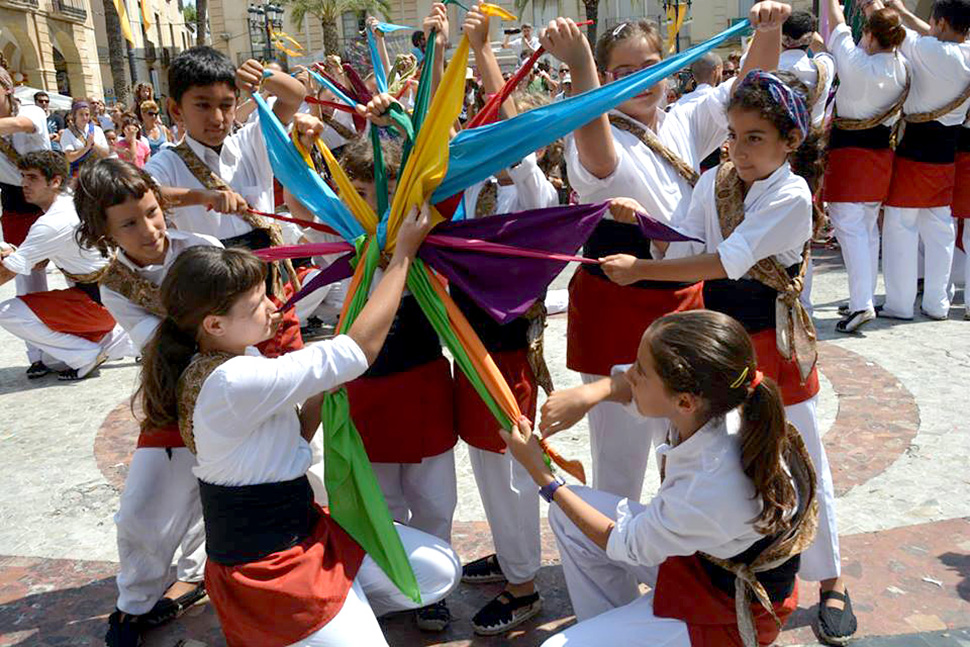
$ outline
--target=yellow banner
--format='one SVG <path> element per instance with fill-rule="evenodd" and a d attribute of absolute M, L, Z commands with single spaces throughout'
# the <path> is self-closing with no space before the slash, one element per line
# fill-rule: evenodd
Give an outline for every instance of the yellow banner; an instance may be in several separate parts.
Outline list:
<path fill-rule="evenodd" d="M 131 30 L 130 24 L 124 0 L 113 0 L 119 19 L 122 32 L 124 36 L 133 47 L 135 44 L 135 40 Z"/>
<path fill-rule="evenodd" d="M 142 19 L 146 32 L 151 28 L 152 20 L 151 8 L 149 4 L 149 0 L 140 0 Z M 157 45 L 162 46 L 161 41 Z"/>
<path fill-rule="evenodd" d="M 676 38 L 682 26 L 688 11 L 688 5 L 685 3 L 669 4 L 666 11 L 668 20 L 667 53 L 674 53 L 676 44 Z"/>

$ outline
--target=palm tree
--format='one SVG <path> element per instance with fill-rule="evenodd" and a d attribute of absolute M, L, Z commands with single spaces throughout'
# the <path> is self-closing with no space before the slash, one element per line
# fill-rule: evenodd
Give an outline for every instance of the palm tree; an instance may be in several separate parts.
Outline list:
<path fill-rule="evenodd" d="M 323 33 L 324 47 L 326 54 L 339 54 L 340 45 L 339 40 L 338 22 L 343 14 L 347 12 L 363 12 L 368 13 L 379 12 L 384 18 L 390 20 L 391 10 L 390 0 L 283 0 L 290 9 L 291 17 L 296 26 L 302 28 L 304 20 L 307 15 L 313 16 L 320 21 Z"/>
<path fill-rule="evenodd" d="M 587 26 L 587 37 L 591 43 L 596 43 L 597 33 L 598 8 L 599 0 L 581 0 L 585 9 L 586 20 L 593 20 L 592 24 Z M 537 2 L 540 9 L 544 9 L 546 5 L 550 0 L 514 0 L 514 5 L 517 13 L 521 16 L 530 1 Z"/>
<path fill-rule="evenodd" d="M 205 45 L 207 28 L 207 8 L 208 0 L 196 0 L 196 45 L 199 46 Z"/>
<path fill-rule="evenodd" d="M 113 87 L 116 101 L 122 105 L 129 105 L 131 100 L 130 91 L 131 87 L 126 75 L 125 53 L 127 49 L 121 27 L 119 16 L 112 0 L 103 0 L 103 6 L 105 18 L 105 28 L 107 36 L 109 53 L 109 61 L 113 83 Z"/>

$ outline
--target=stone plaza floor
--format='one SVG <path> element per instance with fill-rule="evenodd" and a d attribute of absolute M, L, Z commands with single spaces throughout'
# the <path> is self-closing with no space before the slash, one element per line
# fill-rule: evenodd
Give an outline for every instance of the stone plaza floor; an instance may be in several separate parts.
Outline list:
<path fill-rule="evenodd" d="M 845 274 L 838 251 L 817 249 L 813 299 L 819 335 L 822 382 L 819 417 L 835 480 L 844 571 L 859 620 L 860 647 L 970 646 L 970 321 L 964 321 L 961 293 L 948 321 L 873 321 L 860 336 L 837 336 L 833 329 L 846 293 Z M 0 329 L 0 646 L 103 645 L 106 615 L 114 609 L 117 556 L 113 518 L 138 430 L 127 404 L 139 369 L 132 359 L 105 364 L 95 377 L 76 383 L 58 382 L 54 376 L 28 382 L 23 344 Z M 533 646 L 574 621 L 551 533 L 543 522 L 543 566 L 538 579 L 545 606 L 539 617 L 503 637 L 474 638 L 469 621 L 477 609 L 500 590 L 500 585 L 461 586 L 449 600 L 455 622 L 442 635 L 417 632 L 409 613 L 383 619 L 389 645 L 494 645 Z M 459 500 L 454 529 L 454 546 L 465 562 L 491 552 L 491 539 L 464 448 L 459 444 L 457 451 Z M 224 646 L 213 608 L 204 602 L 146 638 L 148 647 Z M 802 582 L 800 606 L 778 641 L 782 645 L 815 645 L 816 587 Z M 565 316 L 550 317 L 546 335 L 547 360 L 559 388 L 578 384 L 578 375 L 565 369 Z M 589 466 L 588 434 L 584 423 L 554 439 L 558 451 Z M 660 482 L 651 466 L 642 498 L 647 501 Z M 0 300 L 14 296 L 12 282 L 0 288 Z M 565 288 L 565 273 L 553 287 Z M 51 274 L 52 286 L 62 281 Z"/>

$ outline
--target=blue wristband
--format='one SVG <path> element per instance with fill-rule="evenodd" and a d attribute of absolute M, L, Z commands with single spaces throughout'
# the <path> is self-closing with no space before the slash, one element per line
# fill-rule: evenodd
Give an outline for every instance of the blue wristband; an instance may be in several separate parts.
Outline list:
<path fill-rule="evenodd" d="M 540 488 L 539 491 L 540 496 L 549 503 L 553 502 L 554 495 L 560 486 L 565 485 L 565 481 L 560 477 L 556 475 L 555 480 Z"/>

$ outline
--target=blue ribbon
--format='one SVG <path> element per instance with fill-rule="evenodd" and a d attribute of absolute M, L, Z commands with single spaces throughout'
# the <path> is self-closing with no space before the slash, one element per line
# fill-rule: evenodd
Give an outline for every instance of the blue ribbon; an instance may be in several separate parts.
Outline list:
<path fill-rule="evenodd" d="M 399 25 L 383 22 L 377 22 L 377 29 L 384 33 L 390 33 L 395 31 L 404 30 L 415 30 L 414 28 L 407 26 Z"/>
<path fill-rule="evenodd" d="M 357 104 L 358 103 L 349 97 L 325 77 L 312 70 L 308 70 L 308 71 L 319 85 L 326 88 L 335 94 L 335 96 L 349 106 L 356 108 Z"/>
<path fill-rule="evenodd" d="M 378 93 L 388 93 L 388 88 L 386 73 L 377 48 L 376 39 L 371 29 L 365 29 L 372 65 L 374 72 Z"/>

